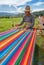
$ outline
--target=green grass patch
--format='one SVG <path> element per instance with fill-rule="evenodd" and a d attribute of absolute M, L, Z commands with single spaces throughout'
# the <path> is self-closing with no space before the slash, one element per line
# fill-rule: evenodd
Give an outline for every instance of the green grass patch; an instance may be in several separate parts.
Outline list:
<path fill-rule="evenodd" d="M 12 23 L 14 23 L 15 24 L 20 22 L 21 18 L 0 18 L 0 32 L 2 32 L 12 28 Z"/>

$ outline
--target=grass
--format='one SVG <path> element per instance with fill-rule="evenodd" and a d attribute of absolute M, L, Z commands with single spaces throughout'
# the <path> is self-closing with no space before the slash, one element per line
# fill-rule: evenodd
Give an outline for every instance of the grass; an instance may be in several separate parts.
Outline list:
<path fill-rule="evenodd" d="M 36 64 L 37 65 L 44 65 L 44 37 L 40 36 L 42 35 L 37 35 L 36 40 L 36 45 L 34 46 L 36 46 L 35 50 L 34 59 L 34 65 Z"/>
<path fill-rule="evenodd" d="M 12 28 L 12 23 L 14 23 L 15 24 L 20 22 L 21 18 L 0 18 L 0 32 L 2 32 Z"/>

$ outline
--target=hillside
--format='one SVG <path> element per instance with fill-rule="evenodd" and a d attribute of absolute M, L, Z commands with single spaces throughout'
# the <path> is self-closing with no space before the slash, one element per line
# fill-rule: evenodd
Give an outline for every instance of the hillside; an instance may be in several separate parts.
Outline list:
<path fill-rule="evenodd" d="M 44 15 L 44 9 L 43 11 L 33 12 L 33 14 L 38 16 L 39 15 Z"/>
<path fill-rule="evenodd" d="M 12 13 L 0 12 L 0 17 L 15 17 L 13 16 L 17 17 L 21 17 L 25 14 L 21 13 L 17 14 L 18 13 Z M 38 16 L 40 15 L 44 15 L 44 9 L 43 11 L 33 12 L 31 13 Z"/>

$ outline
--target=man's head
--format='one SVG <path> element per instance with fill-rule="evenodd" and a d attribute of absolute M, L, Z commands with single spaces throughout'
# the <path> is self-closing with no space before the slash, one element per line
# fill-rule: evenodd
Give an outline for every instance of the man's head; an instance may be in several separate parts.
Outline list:
<path fill-rule="evenodd" d="M 25 9 L 25 11 L 24 11 L 27 16 L 31 15 L 30 14 L 30 6 L 26 6 Z"/>

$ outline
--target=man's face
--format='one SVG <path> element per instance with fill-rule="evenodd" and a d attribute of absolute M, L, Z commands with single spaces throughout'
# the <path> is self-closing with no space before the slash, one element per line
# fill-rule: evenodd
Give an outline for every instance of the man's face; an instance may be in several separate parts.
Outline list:
<path fill-rule="evenodd" d="M 25 15 L 28 16 L 30 15 L 30 12 L 26 11 L 25 10 Z"/>

